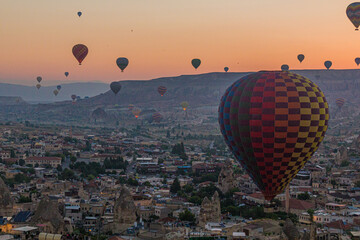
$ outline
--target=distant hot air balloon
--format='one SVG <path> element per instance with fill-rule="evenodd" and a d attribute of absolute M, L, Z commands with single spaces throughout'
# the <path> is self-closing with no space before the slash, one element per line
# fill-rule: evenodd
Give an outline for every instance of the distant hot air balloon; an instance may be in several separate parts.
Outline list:
<path fill-rule="evenodd" d="M 346 101 L 344 98 L 337 98 L 336 100 L 336 104 L 340 110 L 342 108 Z"/>
<path fill-rule="evenodd" d="M 42 87 L 41 86 L 40 84 L 37 84 L 36 87 L 38 90 Z"/>
<path fill-rule="evenodd" d="M 155 123 L 160 123 L 163 118 L 163 116 L 159 113 L 157 112 L 152 115 L 153 121 L 157 122 Z"/>
<path fill-rule="evenodd" d="M 299 54 L 297 57 L 300 63 L 304 60 L 305 56 L 303 54 Z"/>
<path fill-rule="evenodd" d="M 229 68 L 228 67 L 224 67 L 224 71 L 227 72 L 229 71 Z"/>
<path fill-rule="evenodd" d="M 37 77 L 37 82 L 40 83 L 42 81 L 42 77 L 40 76 Z"/>
<path fill-rule="evenodd" d="M 133 110 L 135 106 L 133 104 L 129 104 L 128 106 L 128 110 L 131 111 Z"/>
<path fill-rule="evenodd" d="M 184 102 L 180 102 L 182 103 L 180 104 L 184 111 L 186 111 L 189 105 L 189 103 L 185 101 L 182 101 Z"/>
<path fill-rule="evenodd" d="M 193 68 L 194 66 L 195 70 L 200 66 L 201 62 L 201 60 L 199 59 L 194 59 L 191 61 Z"/>
<path fill-rule="evenodd" d="M 72 96 L 71 94 L 71 100 L 72 98 L 73 102 L 75 102 L 77 97 L 74 93 Z"/>
<path fill-rule="evenodd" d="M 56 88 L 53 92 L 55 96 L 57 96 L 59 92 Z"/>
<path fill-rule="evenodd" d="M 162 96 L 166 93 L 167 89 L 165 86 L 159 86 L 157 90 L 158 90 L 158 93 Z"/>
<path fill-rule="evenodd" d="M 318 148 L 324 137 L 327 129 L 329 117 L 328 106 L 324 94 L 316 85 L 306 78 L 288 71 L 282 71 L 268 72 L 264 71 L 248 75 L 233 83 L 226 91 L 221 100 L 219 108 L 219 119 L 220 129 L 229 148 L 263 194 L 266 200 L 271 200 L 277 195 L 283 192 L 286 187 L 310 158 Z"/>
<path fill-rule="evenodd" d="M 81 100 L 81 97 L 80 96 L 76 96 L 76 100 Z"/>
<path fill-rule="evenodd" d="M 89 99 L 89 96 L 85 96 L 84 99 Z"/>
<path fill-rule="evenodd" d="M 138 118 L 141 112 L 141 109 L 137 108 L 134 108 L 132 111 L 133 115 L 137 118 Z"/>
<path fill-rule="evenodd" d="M 112 90 L 115 95 L 120 91 L 122 86 L 121 86 L 120 82 L 112 82 L 110 85 L 110 89 Z"/>
<path fill-rule="evenodd" d="M 77 11 L 77 14 L 80 18 L 82 14 L 82 13 L 80 10 L 78 13 Z"/>
<path fill-rule="evenodd" d="M 283 64 L 281 67 L 281 70 L 284 71 L 289 71 L 289 66 L 287 64 Z"/>
<path fill-rule="evenodd" d="M 353 24 L 356 28 L 355 30 L 357 31 L 360 25 L 360 2 L 354 2 L 347 7 L 346 12 L 347 15 L 349 19 Z"/>
<path fill-rule="evenodd" d="M 360 58 L 356 58 L 355 61 L 355 62 L 357 65 L 358 67 L 360 63 Z"/>
<path fill-rule="evenodd" d="M 57 88 L 58 91 L 60 91 L 62 87 L 60 86 L 62 85 L 58 85 Z"/>
<path fill-rule="evenodd" d="M 331 69 L 332 63 L 331 61 L 326 61 L 325 60 L 324 65 L 329 71 L 330 67 Z"/>
<path fill-rule="evenodd" d="M 117 59 L 116 62 L 117 66 L 121 69 L 122 73 L 127 66 L 128 66 L 129 62 L 129 60 L 128 59 L 124 57 L 121 57 Z"/>
<path fill-rule="evenodd" d="M 69 74 L 69 73 L 70 72 L 66 72 L 64 73 L 67 78 Z"/>
<path fill-rule="evenodd" d="M 80 66 L 83 60 L 84 60 L 88 53 L 88 49 L 87 46 L 86 46 L 82 44 L 78 44 L 73 47 L 72 52 L 74 56 L 77 60 L 79 63 Z"/>

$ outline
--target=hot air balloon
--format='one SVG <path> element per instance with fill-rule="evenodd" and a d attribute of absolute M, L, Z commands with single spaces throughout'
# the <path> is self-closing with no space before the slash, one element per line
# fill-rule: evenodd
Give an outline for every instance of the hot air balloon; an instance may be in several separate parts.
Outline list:
<path fill-rule="evenodd" d="M 38 90 L 42 87 L 41 86 L 40 84 L 37 84 L 36 87 Z"/>
<path fill-rule="evenodd" d="M 132 111 L 133 115 L 137 118 L 138 118 L 141 112 L 141 109 L 137 108 L 134 108 Z"/>
<path fill-rule="evenodd" d="M 62 87 L 60 86 L 62 85 L 58 85 L 57 88 L 58 91 L 60 91 Z"/>
<path fill-rule="evenodd" d="M 75 102 L 77 97 L 74 93 L 72 96 L 71 94 L 71 98 L 73 102 Z"/>
<path fill-rule="evenodd" d="M 127 66 L 128 66 L 129 62 L 127 58 L 121 57 L 117 59 L 116 62 L 117 66 L 121 69 L 122 73 Z"/>
<path fill-rule="evenodd" d="M 325 60 L 324 65 L 329 71 L 330 67 L 331 69 L 332 63 L 331 61 L 326 61 Z"/>
<path fill-rule="evenodd" d="M 115 92 L 115 95 L 120 91 L 122 86 L 121 86 L 120 82 L 113 82 L 110 84 L 110 88 L 113 92 L 114 94 Z"/>
<path fill-rule="evenodd" d="M 194 66 L 195 70 L 200 66 L 201 62 L 201 60 L 199 59 L 194 59 L 191 61 L 193 68 Z"/>
<path fill-rule="evenodd" d="M 354 2 L 347 7 L 346 12 L 347 15 L 349 19 L 353 24 L 356 28 L 355 30 L 357 31 L 360 25 L 360 2 Z"/>
<path fill-rule="evenodd" d="M 229 71 L 229 68 L 228 67 L 224 67 L 224 71 L 227 72 Z"/>
<path fill-rule="evenodd" d="M 81 100 L 81 97 L 80 96 L 76 96 L 76 100 Z"/>
<path fill-rule="evenodd" d="M 69 73 L 70 72 L 66 72 L 64 73 L 67 78 L 69 74 Z"/>
<path fill-rule="evenodd" d="M 40 76 L 37 77 L 37 82 L 40 83 L 42 81 L 42 77 Z"/>
<path fill-rule="evenodd" d="M 355 61 L 355 62 L 357 65 L 358 67 L 360 63 L 360 58 L 356 58 Z"/>
<path fill-rule="evenodd" d="M 86 46 L 82 44 L 78 44 L 73 47 L 72 52 L 74 56 L 77 60 L 79 63 L 80 66 L 83 60 L 84 60 L 88 53 L 88 49 L 87 46 Z"/>
<path fill-rule="evenodd" d="M 158 90 L 158 93 L 162 96 L 166 93 L 167 89 L 165 86 L 159 86 L 157 90 Z"/>
<path fill-rule="evenodd" d="M 283 64 L 281 67 L 281 70 L 284 71 L 289 71 L 289 66 L 287 64 Z"/>
<path fill-rule="evenodd" d="M 308 79 L 292 72 L 282 71 L 269 72 L 264 71 L 245 76 L 231 85 L 226 91 L 221 100 L 219 108 L 219 122 L 221 131 L 229 148 L 240 163 L 251 177 L 263 194 L 266 200 L 271 200 L 277 195 L 281 193 L 318 148 L 324 137 L 328 126 L 329 114 L 328 104 L 322 91 Z"/>
<path fill-rule="evenodd" d="M 128 110 L 131 111 L 133 110 L 135 106 L 133 104 L 129 104 L 128 106 Z"/>
<path fill-rule="evenodd" d="M 155 123 L 160 123 L 163 118 L 163 116 L 159 113 L 157 112 L 152 115 L 153 121 L 157 122 Z"/>
<path fill-rule="evenodd" d="M 337 98 L 336 100 L 336 104 L 340 110 L 342 108 L 346 101 L 344 98 Z"/>
<path fill-rule="evenodd" d="M 84 99 L 89 99 L 89 96 L 85 96 Z"/>
<path fill-rule="evenodd" d="M 82 14 L 82 13 L 80 10 L 78 13 L 77 11 L 77 14 L 80 18 Z"/>
<path fill-rule="evenodd" d="M 180 104 L 184 111 L 186 111 L 189 105 L 189 103 L 185 101 L 182 101 L 184 102 L 180 102 L 182 103 Z"/>
<path fill-rule="evenodd" d="M 304 60 L 305 56 L 303 54 L 299 54 L 297 57 L 300 63 Z"/>
<path fill-rule="evenodd" d="M 53 92 L 55 96 L 57 96 L 59 92 L 59 91 L 55 89 Z"/>

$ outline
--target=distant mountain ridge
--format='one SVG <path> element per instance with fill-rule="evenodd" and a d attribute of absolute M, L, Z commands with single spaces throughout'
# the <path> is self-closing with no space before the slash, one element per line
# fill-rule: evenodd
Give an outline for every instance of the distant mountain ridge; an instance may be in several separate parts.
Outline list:
<path fill-rule="evenodd" d="M 38 90 L 35 86 L 29 86 L 14 84 L 4 83 L 0 83 L 0 96 L 17 97 L 21 97 L 24 101 L 31 102 L 42 102 L 44 103 L 49 102 L 62 101 L 69 100 L 71 95 L 75 94 L 82 97 L 82 98 L 86 96 L 92 97 L 98 95 L 103 92 L 106 92 L 109 88 L 108 84 L 104 83 L 92 82 L 81 82 L 77 83 L 72 83 L 60 84 L 62 87 L 57 96 L 54 95 L 53 92 L 56 88 L 57 85 L 51 86 L 43 86 Z"/>

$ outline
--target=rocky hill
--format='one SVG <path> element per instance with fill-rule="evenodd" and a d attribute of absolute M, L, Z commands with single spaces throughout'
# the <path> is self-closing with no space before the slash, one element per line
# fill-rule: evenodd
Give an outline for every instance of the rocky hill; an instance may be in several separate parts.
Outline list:
<path fill-rule="evenodd" d="M 242 73 L 212 73 L 161 78 L 145 81 L 121 81 L 122 88 L 120 92 L 116 95 L 109 90 L 99 95 L 85 99 L 78 100 L 75 104 L 70 101 L 57 102 L 48 104 L 43 104 L 6 107 L 0 108 L 0 112 L 7 115 L 12 114 L 10 118 L 50 121 L 56 120 L 62 122 L 76 121 L 93 118 L 92 112 L 99 108 L 103 109 L 107 115 L 107 119 L 111 119 L 119 121 L 124 120 L 132 115 L 127 109 L 128 105 L 132 104 L 142 109 L 143 113 L 150 114 L 155 111 L 167 112 L 176 111 L 181 111 L 180 103 L 184 101 L 189 102 L 189 111 L 196 110 L 208 110 L 215 115 L 221 97 L 227 87 L 240 78 L 248 74 L 248 72 Z M 324 92 L 326 97 L 332 108 L 336 110 L 335 99 L 341 96 L 347 100 L 342 110 L 344 113 L 354 111 L 359 111 L 360 101 L 359 95 L 360 91 L 360 70 L 296 70 L 294 72 L 307 77 L 319 85 Z M 167 91 L 163 97 L 157 91 L 157 87 L 161 85 L 167 86 Z"/>

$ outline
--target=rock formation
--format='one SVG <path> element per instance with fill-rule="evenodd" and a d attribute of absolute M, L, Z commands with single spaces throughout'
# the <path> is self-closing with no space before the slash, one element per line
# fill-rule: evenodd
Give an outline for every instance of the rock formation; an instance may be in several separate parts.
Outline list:
<path fill-rule="evenodd" d="M 210 201 L 206 196 L 202 202 L 199 217 L 199 226 L 200 226 L 204 227 L 207 222 L 217 222 L 217 223 L 221 221 L 221 215 L 220 202 L 219 195 L 217 191 L 216 190 L 214 194 Z"/>
<path fill-rule="evenodd" d="M 13 200 L 12 200 L 10 192 L 8 188 L 1 177 L 0 178 L 0 216 L 12 216 L 13 214 Z"/>
<path fill-rule="evenodd" d="M 226 193 L 230 190 L 236 187 L 236 183 L 233 171 L 231 162 L 227 160 L 222 168 L 218 178 L 218 186 L 220 190 L 224 193 Z"/>
<path fill-rule="evenodd" d="M 338 151 L 335 157 L 336 163 L 340 165 L 342 161 L 347 161 L 348 159 L 348 151 L 346 147 L 345 146 L 341 146 L 338 150 Z"/>
<path fill-rule="evenodd" d="M 293 223 L 289 218 L 287 218 L 284 225 L 283 230 L 283 231 L 286 236 L 288 240 L 299 240 L 300 238 L 300 234 L 298 230 Z"/>
<path fill-rule="evenodd" d="M 46 195 L 39 203 L 34 215 L 31 219 L 32 224 L 41 224 L 46 225 L 46 229 L 45 229 L 47 233 L 61 234 L 65 232 L 65 224 L 64 220 L 59 211 L 57 202 L 55 202 L 51 201 Z"/>
<path fill-rule="evenodd" d="M 120 194 L 115 203 L 114 208 L 114 221 L 113 232 L 119 233 L 124 230 L 133 225 L 137 218 L 136 211 L 136 209 L 133 198 L 130 193 L 128 189 L 124 186 L 120 189 Z"/>

